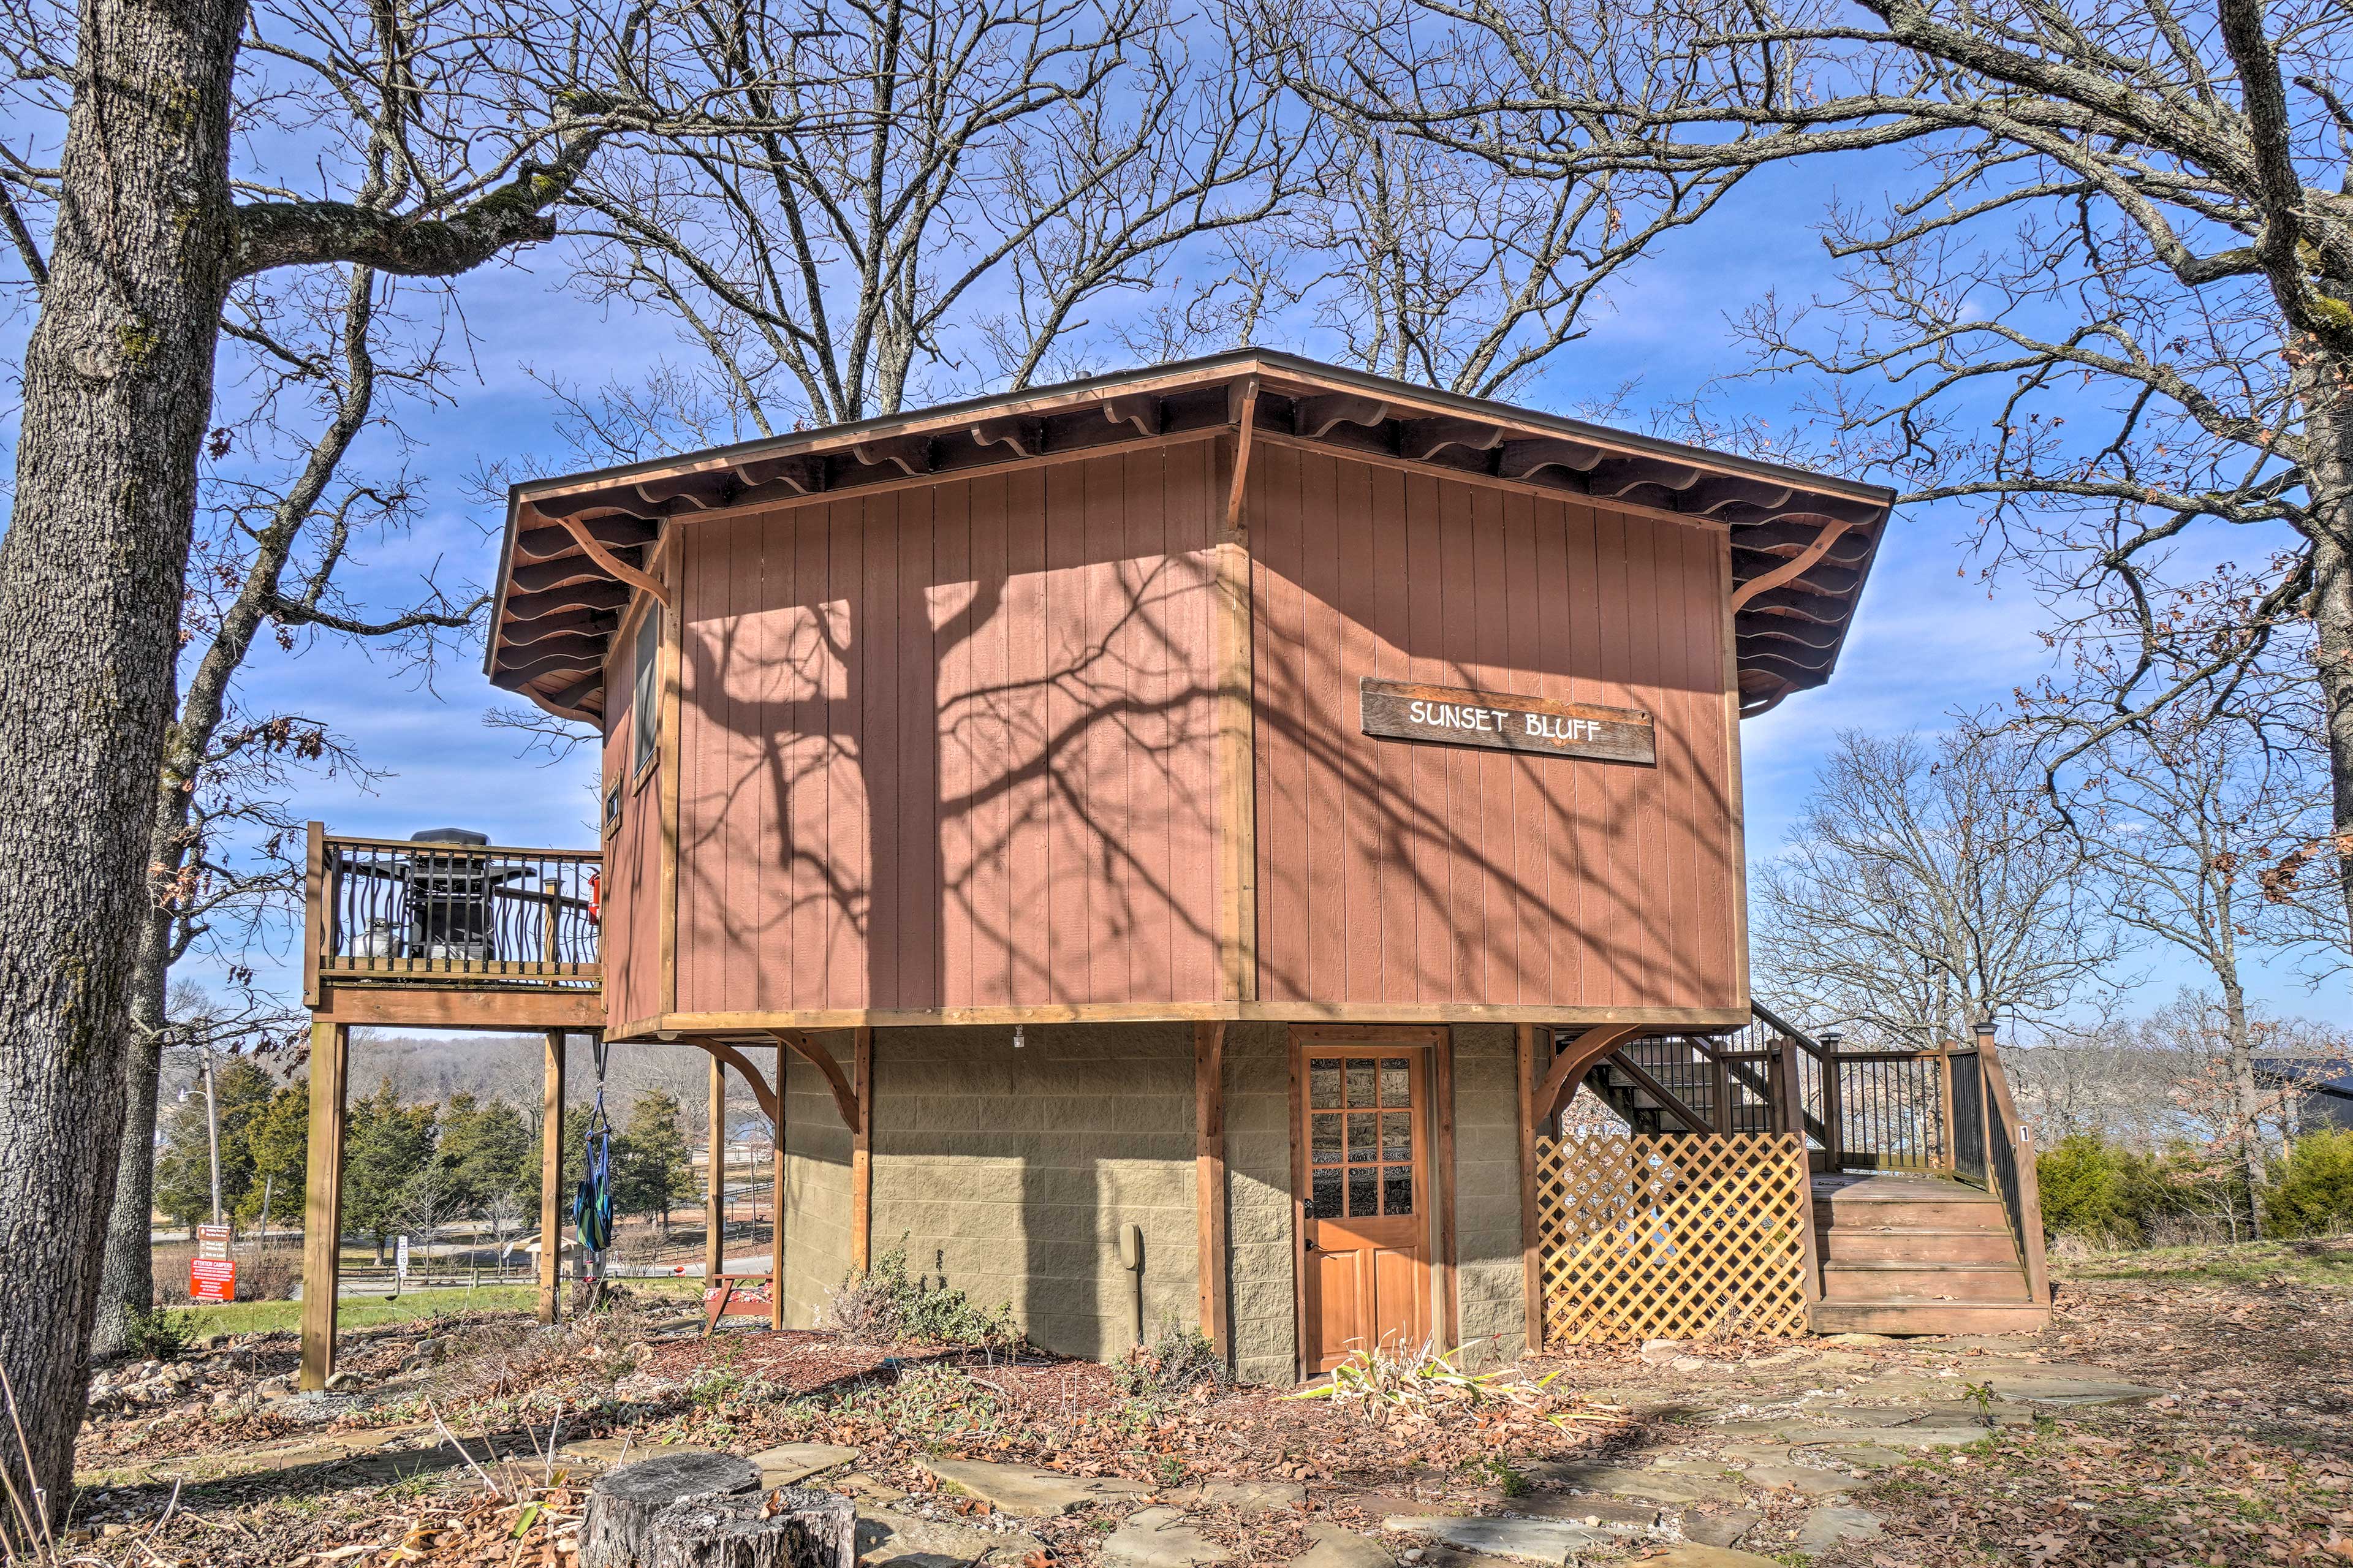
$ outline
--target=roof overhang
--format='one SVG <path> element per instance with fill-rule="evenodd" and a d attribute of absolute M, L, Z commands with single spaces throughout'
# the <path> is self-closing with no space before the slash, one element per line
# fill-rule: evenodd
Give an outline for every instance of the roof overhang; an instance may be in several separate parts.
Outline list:
<path fill-rule="evenodd" d="M 601 723 L 603 668 L 610 641 L 668 530 L 718 513 L 964 475 L 1083 451 L 1136 445 L 1238 424 L 1246 386 L 1256 386 L 1254 428 L 1345 452 L 1725 527 L 1733 548 L 1735 629 L 1743 714 L 1756 713 L 1829 679 L 1889 515 L 1893 490 L 1400 382 L 1272 351 L 1251 349 L 512 486 L 485 664 L 491 680 L 562 715 Z"/>

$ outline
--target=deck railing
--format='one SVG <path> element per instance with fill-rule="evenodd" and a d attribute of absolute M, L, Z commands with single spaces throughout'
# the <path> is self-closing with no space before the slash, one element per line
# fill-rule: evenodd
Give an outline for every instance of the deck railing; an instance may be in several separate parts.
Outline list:
<path fill-rule="evenodd" d="M 304 980 L 307 1002 L 315 1006 L 326 984 L 452 984 L 559 989 L 588 988 L 602 983 L 596 890 L 602 856 L 597 852 L 329 836 L 313 822 L 307 845 Z"/>

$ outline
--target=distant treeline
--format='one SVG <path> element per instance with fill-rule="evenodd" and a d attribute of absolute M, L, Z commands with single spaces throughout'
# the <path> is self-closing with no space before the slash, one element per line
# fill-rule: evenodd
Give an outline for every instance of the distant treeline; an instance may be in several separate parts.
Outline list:
<path fill-rule="evenodd" d="M 455 1221 L 482 1221 L 498 1242 L 535 1228 L 541 1189 L 542 1117 L 536 1099 L 518 1104 L 462 1090 L 439 1100 L 416 1100 L 388 1076 L 348 1106 L 342 1191 L 345 1233 L 372 1237 L 380 1255 L 395 1235 L 429 1237 Z M 244 1226 L 260 1223 L 266 1201 L 274 1225 L 301 1214 L 307 1159 L 309 1090 L 305 1079 L 283 1084 L 249 1059 L 230 1059 L 214 1076 L 223 1213 Z M 615 1197 L 621 1214 L 668 1216 L 670 1206 L 695 1191 L 688 1133 L 679 1100 L 660 1089 L 637 1091 L 611 1140 Z M 213 1159 L 206 1096 L 200 1081 L 166 1116 L 156 1171 L 155 1207 L 170 1222 L 192 1226 L 211 1215 Z M 586 1108 L 575 1106 L 565 1117 L 565 1181 L 568 1189 L 585 1169 Z"/>

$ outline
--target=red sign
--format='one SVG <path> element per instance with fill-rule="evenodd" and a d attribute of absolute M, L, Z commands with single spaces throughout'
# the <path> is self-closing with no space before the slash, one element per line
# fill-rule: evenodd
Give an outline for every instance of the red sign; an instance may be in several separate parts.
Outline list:
<path fill-rule="evenodd" d="M 729 1290 L 723 1287 L 713 1287 L 706 1289 L 704 1300 L 707 1314 L 712 1302 L 724 1295 L 725 1300 L 718 1314 L 767 1317 L 770 1312 L 771 1299 L 766 1285 L 744 1284 Z"/>
<path fill-rule="evenodd" d="M 236 1300 L 235 1285 L 236 1263 L 232 1260 L 196 1258 L 190 1260 L 189 1293 L 192 1300 L 227 1303 Z"/>

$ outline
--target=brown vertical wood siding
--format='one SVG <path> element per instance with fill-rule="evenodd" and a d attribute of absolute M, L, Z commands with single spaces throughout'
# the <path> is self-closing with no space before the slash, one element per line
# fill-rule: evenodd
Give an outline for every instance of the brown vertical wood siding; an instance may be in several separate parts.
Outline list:
<path fill-rule="evenodd" d="M 1247 498 L 1254 558 L 1259 974 L 1261 1001 L 1726 1007 L 1738 1005 L 1736 901 L 1742 898 L 1725 649 L 1729 568 L 1724 531 L 1268 444 L 1253 455 Z M 1360 730 L 1357 683 L 1366 676 L 1643 709 L 1656 718 L 1656 767 L 1369 739 Z"/>
<path fill-rule="evenodd" d="M 696 523 L 684 530 L 678 1009 L 689 1013 L 946 1008 L 1214 998 L 1209 547 L 1219 490 L 1216 445 L 1202 439 Z"/>
<path fill-rule="evenodd" d="M 608 715 L 597 809 L 601 818 L 603 792 L 617 779 L 622 781 L 622 814 L 617 829 L 605 839 L 601 885 L 600 953 L 604 963 L 607 1017 L 615 1030 L 659 1012 L 659 763 L 640 780 L 629 776 L 632 714 L 629 698 L 629 653 L 634 638 L 616 638 L 620 648 L 608 668 L 607 690 L 619 694 L 619 711 Z"/>

